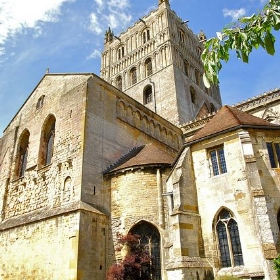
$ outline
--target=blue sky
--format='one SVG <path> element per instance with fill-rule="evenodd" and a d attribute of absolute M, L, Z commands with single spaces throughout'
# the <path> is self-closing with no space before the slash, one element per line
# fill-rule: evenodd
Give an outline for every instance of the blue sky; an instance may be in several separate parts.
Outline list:
<path fill-rule="evenodd" d="M 0 135 L 23 103 L 43 76 L 48 67 L 51 73 L 63 73 L 92 72 L 99 75 L 100 65 L 100 57 L 103 47 L 104 32 L 110 26 L 116 36 L 118 34 L 158 5 L 158 0 L 133 1 L 128 0 L 13 0 L 0 0 Z M 229 63 L 225 64 L 220 74 L 220 87 L 223 103 L 230 105 L 263 93 L 280 86 L 279 72 L 280 60 L 280 32 L 276 32 L 276 53 L 273 57 L 268 55 L 261 49 L 256 51 L 250 56 L 249 64 L 244 64 L 232 55 Z M 248 16 L 261 9 L 267 1 L 259 0 L 170 0 L 171 6 L 183 20 L 189 19 L 188 25 L 197 35 L 202 29 L 208 38 L 212 37 L 226 25 L 233 21 L 236 17 L 244 15 Z"/>

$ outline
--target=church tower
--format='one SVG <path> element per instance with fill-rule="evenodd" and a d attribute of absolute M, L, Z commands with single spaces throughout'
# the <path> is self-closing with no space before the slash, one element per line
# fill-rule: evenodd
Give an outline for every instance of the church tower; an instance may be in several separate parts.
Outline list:
<path fill-rule="evenodd" d="M 202 81 L 203 67 L 200 57 L 203 47 L 203 40 L 205 40 L 205 36 L 202 31 L 197 37 L 188 27 L 187 22 L 178 17 L 175 12 L 171 10 L 170 5 L 168 0 L 158 0 L 158 8 L 142 18 L 118 36 L 114 35 L 113 31 L 109 28 L 105 35 L 104 50 L 102 54 L 101 71 L 101 77 L 139 102 L 171 122 L 177 125 L 181 125 L 198 117 L 202 117 L 216 110 L 221 107 L 221 99 L 218 86 L 206 89 Z"/>

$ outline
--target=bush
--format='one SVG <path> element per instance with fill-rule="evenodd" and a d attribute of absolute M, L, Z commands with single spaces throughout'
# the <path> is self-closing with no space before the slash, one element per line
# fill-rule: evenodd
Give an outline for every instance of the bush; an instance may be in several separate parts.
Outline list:
<path fill-rule="evenodd" d="M 127 234 L 129 235 L 119 235 L 118 238 L 119 251 L 125 247 L 126 250 L 123 256 L 123 260 L 117 264 L 111 266 L 108 271 L 106 280 L 151 280 L 150 273 L 151 268 L 150 265 L 150 257 L 144 246 L 140 244 L 139 236 L 135 235 Z"/>

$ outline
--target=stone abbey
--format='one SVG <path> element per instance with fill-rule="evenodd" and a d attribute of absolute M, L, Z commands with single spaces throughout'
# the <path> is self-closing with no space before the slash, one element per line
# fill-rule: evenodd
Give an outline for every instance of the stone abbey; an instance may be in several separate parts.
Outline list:
<path fill-rule="evenodd" d="M 101 78 L 91 73 L 79 73 L 45 74 L 6 128 L 0 141 L 0 279 L 15 280 L 105 280 L 108 268 L 123 257 L 116 248 L 118 234 L 138 234 L 151 254 L 152 280 L 212 280 L 219 275 L 235 275 L 241 279 L 270 280 L 276 279 L 272 261 L 280 252 L 279 228 L 280 219 L 280 90 L 277 89 L 234 106 L 222 106 L 219 87 L 205 88 L 202 81 L 203 67 L 200 59 L 205 34 L 195 35 L 170 7 L 169 1 L 159 0 L 158 7 L 116 37 L 110 28 L 106 31 L 101 63 Z"/>

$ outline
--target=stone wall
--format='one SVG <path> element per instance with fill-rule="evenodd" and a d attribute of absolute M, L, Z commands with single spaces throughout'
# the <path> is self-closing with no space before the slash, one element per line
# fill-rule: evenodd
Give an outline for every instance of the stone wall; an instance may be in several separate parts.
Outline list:
<path fill-rule="evenodd" d="M 79 234 L 79 227 L 80 213 L 73 213 L 35 222 L 37 223 L 26 224 L 21 226 L 8 229 L 1 232 L 0 249 L 2 253 L 0 257 L 0 279 L 24 279 L 28 280 L 43 279 L 49 280 L 58 279 L 72 280 L 77 279 L 77 258 Z"/>
<path fill-rule="evenodd" d="M 83 165 L 82 200 L 92 205 L 108 215 L 110 214 L 110 199 L 103 181 L 103 173 L 109 166 L 113 164 L 126 154 L 132 149 L 147 144 L 152 143 L 165 149 L 174 154 L 182 145 L 181 131 L 176 127 L 167 121 L 152 112 L 128 96 L 96 77 L 88 82 L 88 88 L 85 133 L 84 152 Z M 145 120 L 152 125 L 148 128 L 143 125 Z M 163 140 L 164 144 L 159 142 L 164 138 L 164 133 L 168 138 Z M 120 103 L 125 104 L 125 106 L 120 106 Z"/>
<path fill-rule="evenodd" d="M 279 194 L 266 193 L 265 189 L 269 190 L 273 186 L 271 179 L 261 183 L 260 176 L 269 176 L 266 168 L 257 168 L 256 164 L 260 159 L 259 154 L 261 150 L 252 148 L 252 142 L 256 145 L 262 138 L 257 139 L 254 133 L 250 138 L 247 131 L 247 138 L 244 131 L 226 134 L 222 137 L 216 137 L 192 146 L 192 151 L 198 198 L 199 212 L 201 216 L 201 224 L 205 248 L 206 257 L 210 260 L 218 273 L 233 273 L 242 277 L 246 277 L 255 273 L 264 273 L 267 279 L 274 279 L 271 275 L 270 261 L 265 252 L 266 242 L 270 243 L 275 251 L 275 244 L 272 237 L 271 226 L 272 217 L 268 200 L 272 200 L 271 195 L 276 196 L 279 200 Z M 233 214 L 238 226 L 243 256 L 244 266 L 233 268 L 223 268 L 220 270 L 218 247 L 215 230 L 215 220 L 218 213 L 224 207 L 230 210 Z M 223 144 L 226 162 L 227 172 L 216 176 L 212 174 L 208 150 Z M 255 189 L 262 189 L 262 194 L 254 192 Z M 274 212 L 274 219 L 277 217 Z"/>

